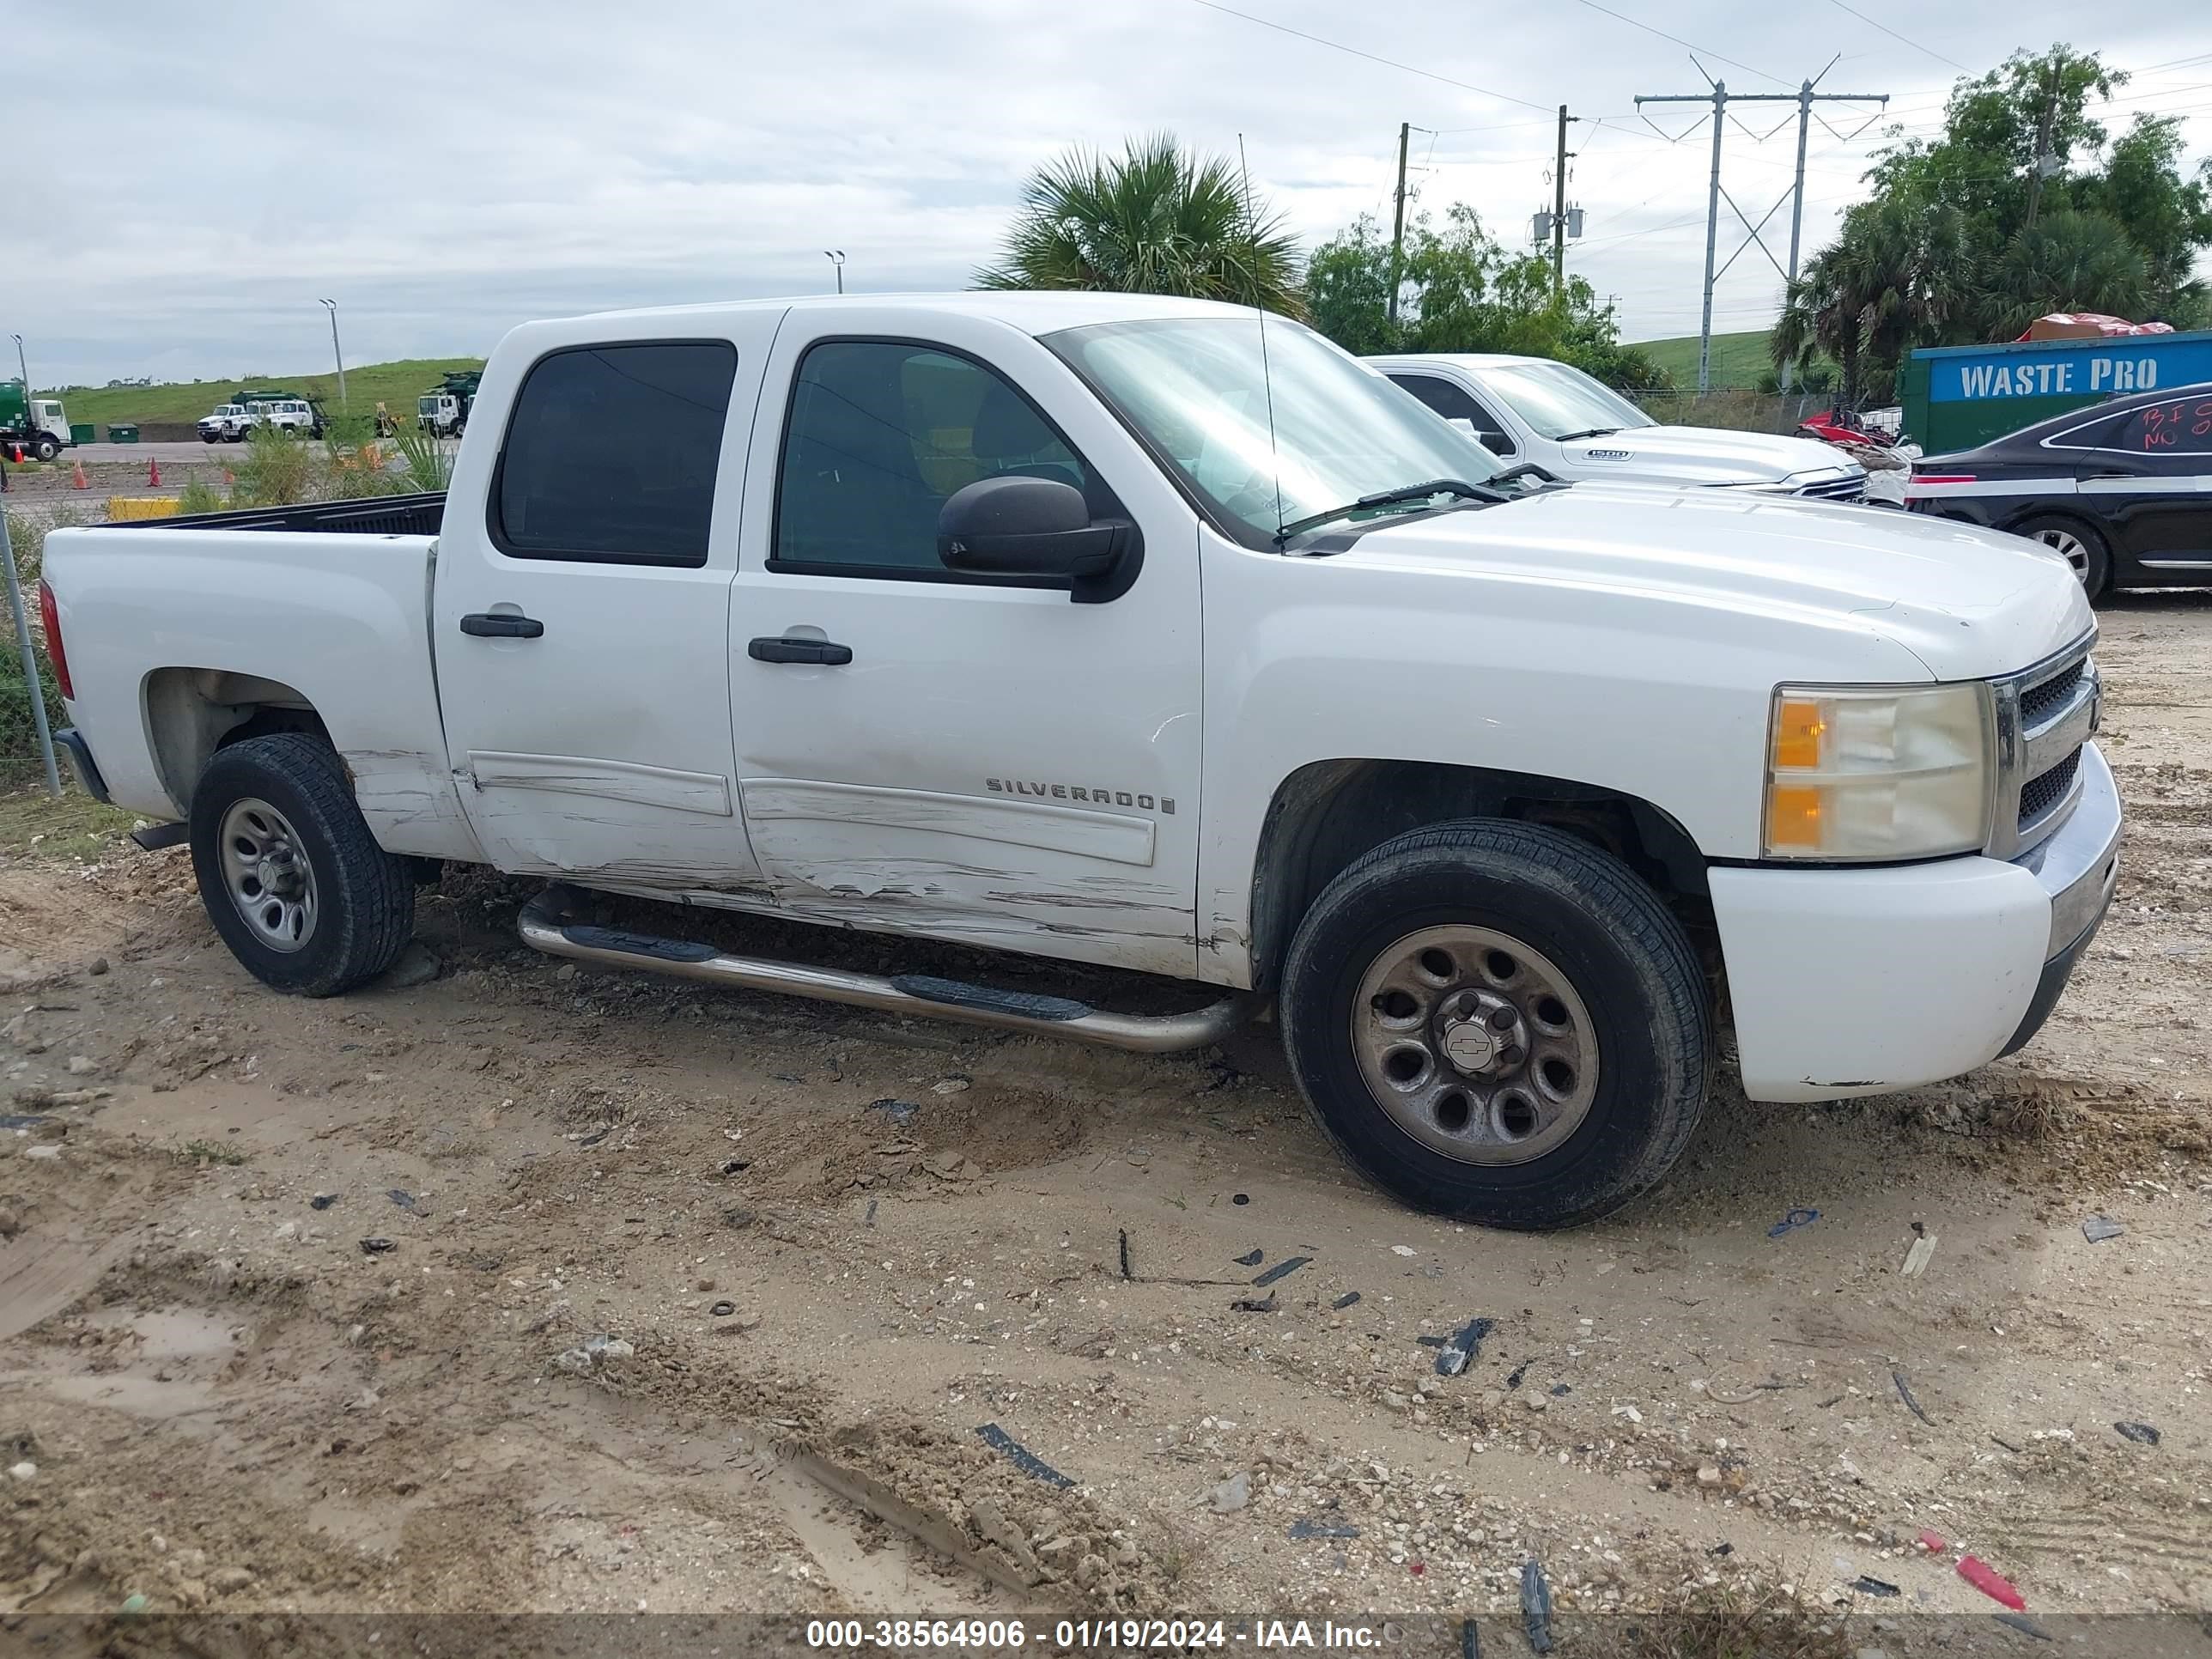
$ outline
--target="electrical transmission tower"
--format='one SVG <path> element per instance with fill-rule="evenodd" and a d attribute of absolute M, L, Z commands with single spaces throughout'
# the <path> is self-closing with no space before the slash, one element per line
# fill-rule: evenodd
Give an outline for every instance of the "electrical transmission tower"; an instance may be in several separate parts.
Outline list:
<path fill-rule="evenodd" d="M 1729 94 L 1723 82 L 1707 76 L 1710 91 L 1695 94 L 1637 95 L 1635 101 L 1640 112 L 1645 104 L 1711 103 L 1712 142 L 1700 337 L 1698 389 L 1701 395 L 1710 389 L 1714 284 L 1747 249 L 1756 245 L 1789 283 L 1796 278 L 1799 263 L 1808 124 L 1816 118 L 1813 106 L 1820 102 L 1874 102 L 1886 106 L 1888 94 L 1856 94 L 1815 91 L 1826 69 L 1791 94 Z M 1723 188 L 1721 182 L 1723 128 L 1730 105 L 1737 103 L 1794 103 L 1798 106 L 1796 161 L 1793 185 L 1755 224 Z M 1745 241 L 1716 270 L 1719 205 L 1724 198 L 1747 232 Z M 1761 233 L 1785 200 L 1791 204 L 1790 251 L 1786 270 L 1766 246 Z M 1837 133 L 1832 125 L 1828 130 L 1840 140 L 1856 136 Z M 1742 130 L 1755 139 L 1771 137 Z M 1879 109 L 1865 125 L 1880 117 Z"/>

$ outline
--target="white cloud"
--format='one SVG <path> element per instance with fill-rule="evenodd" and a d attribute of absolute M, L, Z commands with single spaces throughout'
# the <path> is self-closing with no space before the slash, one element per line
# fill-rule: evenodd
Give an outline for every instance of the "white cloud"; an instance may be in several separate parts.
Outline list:
<path fill-rule="evenodd" d="M 1351 56 L 1182 0 L 1115 0 L 1080 9 L 988 0 L 936 4 L 671 4 L 506 0 L 198 14 L 122 1 L 97 8 L 40 8 L 9 20 L 5 83 L 16 130 L 55 135 L 46 152 L 11 158 L 0 214 L 0 324 L 28 336 L 42 380 L 315 368 L 327 347 L 319 295 L 341 301 L 349 357 L 361 361 L 484 349 L 513 321 L 558 311 L 828 288 L 824 246 L 847 249 L 848 284 L 873 289 L 959 286 L 993 253 L 1026 170 L 1067 144 L 1107 145 L 1158 126 L 1228 154 L 1243 134 L 1256 186 L 1310 240 L 1370 210 L 1387 218 L 1397 123 L 1415 122 L 1416 207 L 1468 200 L 1508 240 L 1547 198 L 1552 132 L 1544 112 Z M 1316 0 L 1239 0 L 1238 9 L 1513 98 L 1612 120 L 1576 126 L 1571 193 L 1589 211 L 1588 240 L 1569 257 L 1601 291 L 1619 294 L 1632 335 L 1695 330 L 1707 155 L 1701 134 L 1671 147 L 1632 116 L 1634 94 L 1695 88 L 1686 53 L 1572 0 L 1471 8 L 1462 0 L 1380 0 L 1356 9 Z M 1820 0 L 1607 0 L 1612 8 L 1787 78 L 1845 54 L 1827 82 L 1898 93 L 1906 121 L 1927 122 L 1953 72 Z M 1893 21 L 1936 51 L 1977 65 L 2062 38 L 2131 64 L 2212 51 L 2212 27 L 2119 26 L 2083 37 L 2078 7 L 2054 0 L 1960 0 Z M 1805 244 L 1816 247 L 1850 200 L 1872 136 L 1845 147 L 1816 127 Z M 1724 180 L 1755 219 L 1788 184 L 1791 134 L 1760 144 L 1731 129 Z M 1732 268 L 1717 301 L 1717 326 L 1756 326 L 1771 313 L 1778 280 L 1754 248 Z M 2133 92 L 2197 102 L 2203 67 L 2148 76 Z M 1733 91 L 1784 88 L 1729 68 Z"/>

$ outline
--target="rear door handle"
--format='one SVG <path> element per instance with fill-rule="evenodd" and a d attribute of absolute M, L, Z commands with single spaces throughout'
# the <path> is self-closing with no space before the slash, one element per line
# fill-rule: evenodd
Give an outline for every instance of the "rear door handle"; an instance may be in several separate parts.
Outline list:
<path fill-rule="evenodd" d="M 462 617 L 459 623 L 460 632 L 476 637 L 536 639 L 544 633 L 544 623 L 533 618 L 512 613 L 471 613 Z"/>
<path fill-rule="evenodd" d="M 844 645 L 827 641 L 787 636 L 763 636 L 750 640 L 747 653 L 752 659 L 767 663 L 844 665 L 854 660 L 851 648 Z"/>

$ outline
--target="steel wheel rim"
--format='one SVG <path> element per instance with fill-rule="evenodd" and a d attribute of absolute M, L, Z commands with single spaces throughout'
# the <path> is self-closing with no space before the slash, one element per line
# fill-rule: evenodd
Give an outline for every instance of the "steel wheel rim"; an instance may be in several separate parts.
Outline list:
<path fill-rule="evenodd" d="M 304 948 L 313 938 L 319 909 L 313 866 L 302 850 L 299 836 L 284 815 L 264 800 L 247 797 L 233 804 L 223 816 L 219 842 L 225 890 L 236 912 L 262 944 L 287 955 Z"/>
<path fill-rule="evenodd" d="M 1548 957 L 1507 933 L 1468 924 L 1427 928 L 1403 936 L 1378 953 L 1359 982 L 1351 1011 L 1351 1037 L 1358 1067 L 1374 1100 L 1401 1129 L 1425 1146 L 1457 1161 L 1484 1165 L 1522 1164 L 1554 1151 L 1582 1126 L 1594 1102 L 1601 1071 L 1596 1035 L 1587 1006 L 1567 976 Z"/>
<path fill-rule="evenodd" d="M 2086 584 L 2089 568 L 2089 557 L 2086 544 L 2077 537 L 2066 530 L 2052 527 L 2037 532 L 2035 538 L 2060 554 L 2066 559 L 2078 579 Z"/>

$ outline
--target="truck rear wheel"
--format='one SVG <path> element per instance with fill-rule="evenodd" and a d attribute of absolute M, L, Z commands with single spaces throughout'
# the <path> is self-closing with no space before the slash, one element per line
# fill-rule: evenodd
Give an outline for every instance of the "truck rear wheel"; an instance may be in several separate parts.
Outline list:
<path fill-rule="evenodd" d="M 378 847 L 355 802 L 337 756 L 322 742 L 301 733 L 273 733 L 220 749 L 204 768 L 194 793 L 190 828 L 193 861 L 204 905 L 215 928 L 240 963 L 260 981 L 283 992 L 319 997 L 346 991 L 386 971 L 412 936 L 414 890 L 409 863 Z"/>
<path fill-rule="evenodd" d="M 1557 831 L 1503 820 L 1463 820 L 1410 833 L 1378 847 L 1334 879 L 1308 911 L 1289 949 L 1279 1001 L 1285 1046 L 1311 1111 L 1345 1157 L 1376 1184 L 1413 1206 L 1485 1225 L 1534 1231 L 1572 1225 L 1610 1213 L 1657 1182 L 1686 1148 L 1704 1105 L 1712 1067 L 1711 1012 L 1699 962 L 1680 925 L 1632 872 L 1612 856 Z"/>

